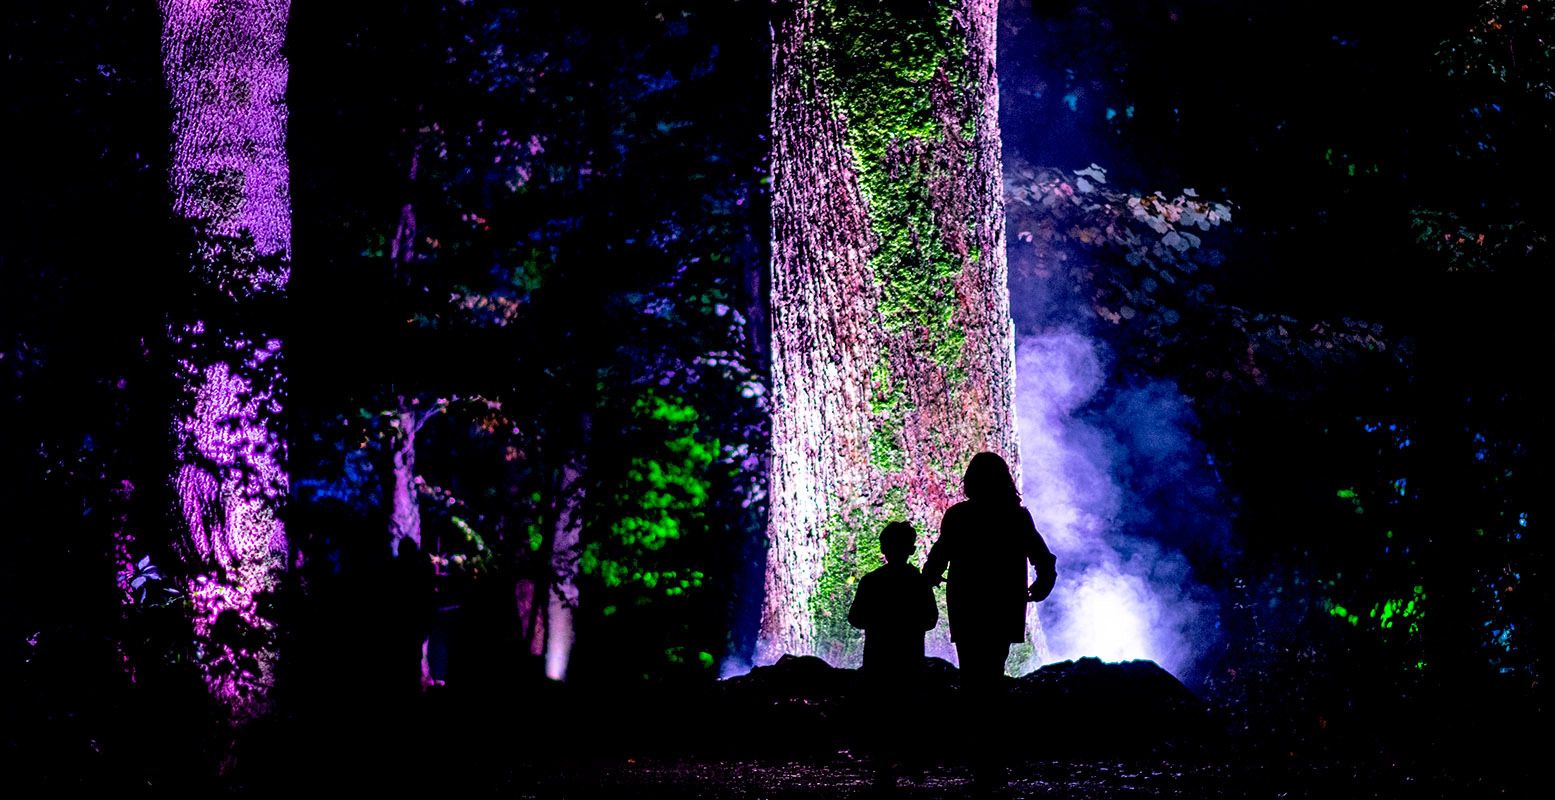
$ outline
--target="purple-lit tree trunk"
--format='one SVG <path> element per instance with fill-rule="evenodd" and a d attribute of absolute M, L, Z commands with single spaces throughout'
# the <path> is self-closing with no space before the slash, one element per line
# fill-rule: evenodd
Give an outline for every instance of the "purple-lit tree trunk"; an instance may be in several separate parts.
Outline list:
<path fill-rule="evenodd" d="M 546 614 L 545 673 L 550 679 L 561 680 L 566 677 L 574 639 L 573 613 L 577 606 L 579 595 L 575 580 L 578 573 L 585 493 L 583 481 L 585 475 L 583 458 L 580 454 L 567 462 L 562 471 L 559 503 L 549 561 L 551 584 Z"/>
<path fill-rule="evenodd" d="M 415 470 L 416 436 L 428 420 L 442 409 L 442 403 L 434 404 L 430 410 L 419 411 L 403 396 L 398 396 L 393 425 L 396 431 L 390 442 L 391 475 L 390 500 L 390 545 L 392 553 L 398 556 L 401 543 L 408 539 L 421 549 L 421 521 Z"/>
<path fill-rule="evenodd" d="M 537 560 L 530 566 L 528 575 L 515 583 L 515 601 L 520 625 L 519 634 L 530 655 L 542 660 L 545 675 L 554 680 L 564 680 L 567 675 L 575 637 L 573 622 L 579 599 L 579 590 L 576 581 L 579 572 L 586 491 L 587 459 L 580 448 L 571 452 L 556 475 L 555 492 L 551 504 L 552 516 L 535 547 Z M 584 432 L 590 425 L 585 415 L 581 420 Z"/>
<path fill-rule="evenodd" d="M 397 430 L 390 443 L 391 462 L 390 513 L 390 545 L 393 555 L 398 556 L 401 542 L 408 539 L 414 542 L 418 549 L 422 549 L 419 489 L 415 479 L 416 436 L 428 420 L 447 407 L 447 399 L 435 401 L 426 410 L 419 413 L 416 407 L 421 404 L 421 397 L 397 395 L 392 426 Z M 414 204 L 406 202 L 401 208 L 395 232 L 390 242 L 389 261 L 396 277 L 403 278 L 400 270 L 414 263 L 417 257 L 415 246 L 418 233 Z M 412 152 L 407 180 L 413 185 L 418 177 L 420 148 Z"/>
<path fill-rule="evenodd" d="M 866 0 L 797 0 L 774 5 L 773 52 L 772 360 L 774 405 L 769 558 L 757 662 L 769 662 L 783 653 L 818 654 L 836 663 L 856 663 L 858 635 L 844 621 L 856 578 L 878 564 L 878 533 L 888 520 L 908 519 L 918 528 L 921 552 L 934 540 L 941 513 L 959 498 L 959 476 L 976 451 L 993 450 L 1015 463 L 1017 452 L 1013 406 L 1013 331 L 1007 295 L 995 56 L 996 0 L 949 2 Z"/>
<path fill-rule="evenodd" d="M 277 572 L 285 566 L 287 547 L 281 513 L 287 492 L 284 443 L 279 416 L 284 399 L 281 342 L 265 313 L 283 296 L 289 275 L 290 227 L 289 175 L 285 149 L 287 60 L 283 55 L 289 0 L 162 0 L 162 59 L 173 110 L 171 175 L 174 211 L 197 231 L 188 255 L 193 285 L 194 305 L 178 313 L 170 327 L 181 394 L 175 425 L 177 470 L 175 478 L 186 551 L 202 565 L 190 586 L 208 684 L 238 718 L 262 711 L 275 665 L 268 624 L 259 614 L 258 597 L 275 587 Z"/>

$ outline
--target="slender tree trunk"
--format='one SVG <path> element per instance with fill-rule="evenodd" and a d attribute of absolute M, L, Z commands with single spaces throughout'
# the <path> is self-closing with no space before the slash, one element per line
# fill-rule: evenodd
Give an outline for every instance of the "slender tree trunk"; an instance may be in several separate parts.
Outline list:
<path fill-rule="evenodd" d="M 405 397 L 399 396 L 396 411 L 397 432 L 391 444 L 390 544 L 393 555 L 398 556 L 401 542 L 409 538 L 420 551 L 422 543 L 417 486 L 415 482 L 415 448 L 416 436 L 426 417 L 407 403 Z"/>
<path fill-rule="evenodd" d="M 919 530 L 921 551 L 934 540 L 942 512 L 959 498 L 959 476 L 974 453 L 990 449 L 1016 464 L 1012 322 L 1008 311 L 995 56 L 996 0 L 784 0 L 774 5 L 773 64 L 772 352 L 774 405 L 768 566 L 758 662 L 769 662 L 784 653 L 816 654 L 838 663 L 857 663 L 859 639 L 844 620 L 856 578 L 878 563 L 878 532 L 891 519 L 909 519 Z"/>
<path fill-rule="evenodd" d="M 548 639 L 545 622 L 549 611 L 548 603 L 542 602 L 550 582 L 531 573 L 518 579 L 514 584 L 516 609 L 519 626 L 519 641 L 529 656 L 542 660 L 545 655 Z"/>
<path fill-rule="evenodd" d="M 550 552 L 550 569 L 551 581 L 545 627 L 546 642 L 545 655 L 546 676 L 557 681 L 566 678 L 574 638 L 573 613 L 577 607 L 579 595 L 575 580 L 578 571 L 585 493 L 583 482 L 585 468 L 582 449 L 564 465 L 561 478 L 560 500 Z"/>
<path fill-rule="evenodd" d="M 415 436 L 430 414 L 420 416 L 404 395 L 396 395 L 396 426 L 399 433 L 392 443 L 391 460 L 391 493 L 390 542 L 393 555 L 398 556 L 400 543 L 408 537 L 421 549 L 421 523 L 419 512 L 418 492 L 415 482 Z M 402 206 L 395 232 L 391 241 L 389 256 L 391 269 L 397 280 L 409 280 L 410 276 L 401 272 L 401 267 L 411 265 L 416 259 L 415 246 L 417 223 L 413 203 L 407 202 Z M 411 154 L 407 185 L 413 189 L 418 174 L 419 146 Z"/>
<path fill-rule="evenodd" d="M 539 544 L 538 551 L 540 560 L 529 574 L 515 582 L 515 596 L 520 638 L 530 655 L 541 658 L 546 676 L 555 680 L 565 680 L 574 639 L 573 617 L 579 598 L 576 580 L 580 556 L 583 517 L 585 461 L 582 449 L 569 456 L 561 469 L 552 506 L 554 514 Z"/>
<path fill-rule="evenodd" d="M 193 304 L 177 313 L 169 329 L 181 393 L 175 424 L 176 487 L 186 550 L 204 565 L 190 584 L 209 687 L 239 717 L 263 710 L 274 667 L 274 650 L 266 643 L 271 625 L 258 614 L 258 596 L 273 589 L 288 552 L 281 514 L 288 488 L 280 413 L 285 398 L 281 340 L 264 312 L 283 297 L 289 274 L 290 238 L 289 174 L 285 151 L 287 62 L 283 52 L 289 8 L 288 0 L 161 0 L 163 65 L 173 107 L 171 175 L 174 211 L 198 231 L 188 255 L 194 290 Z"/>

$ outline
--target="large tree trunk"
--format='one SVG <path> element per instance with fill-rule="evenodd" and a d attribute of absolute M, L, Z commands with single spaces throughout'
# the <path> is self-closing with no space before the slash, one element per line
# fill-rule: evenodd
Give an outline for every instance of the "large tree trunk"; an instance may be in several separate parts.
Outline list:
<path fill-rule="evenodd" d="M 288 490 L 280 416 L 284 395 L 281 342 L 265 312 L 283 295 L 289 274 L 290 226 L 289 177 L 285 151 L 287 62 L 283 52 L 289 6 L 288 0 L 161 0 L 163 65 L 173 107 L 171 176 L 174 211 L 198 232 L 187 255 L 193 281 L 193 304 L 178 311 L 170 327 L 181 394 L 175 425 L 177 470 L 175 484 L 185 530 L 182 544 L 202 566 L 189 588 L 196 608 L 196 633 L 204 642 L 208 685 L 239 717 L 263 709 L 274 666 L 274 652 L 267 642 L 270 625 L 259 616 L 257 597 L 273 588 L 287 551 L 281 512 Z"/>
<path fill-rule="evenodd" d="M 1017 463 L 1013 402 L 1013 329 L 1008 307 L 995 57 L 996 0 L 781 0 L 773 8 L 773 449 L 769 556 L 758 662 L 769 662 L 783 653 L 818 654 L 838 664 L 858 662 L 858 635 L 844 621 L 856 578 L 878 564 L 878 533 L 888 520 L 909 519 L 918 529 L 924 551 L 936 536 L 940 516 L 959 496 L 959 479 L 972 454 L 989 449 Z"/>

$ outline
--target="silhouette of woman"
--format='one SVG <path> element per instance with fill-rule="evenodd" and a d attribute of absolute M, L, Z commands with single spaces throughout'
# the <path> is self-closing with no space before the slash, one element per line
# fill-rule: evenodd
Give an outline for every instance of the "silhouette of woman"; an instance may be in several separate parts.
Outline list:
<path fill-rule="evenodd" d="M 951 507 L 944 515 L 939 536 L 926 561 L 922 574 L 937 585 L 948 565 L 947 607 L 951 638 L 957 649 L 964 715 L 960 725 L 971 746 L 975 794 L 984 795 L 1002 786 L 1006 721 L 998 712 L 998 695 L 1010 644 L 1025 641 L 1025 603 L 1045 599 L 1055 582 L 1055 559 L 1042 539 L 1028 510 L 1023 506 L 1007 463 L 997 454 L 983 451 L 972 458 L 962 482 L 966 500 Z M 1025 564 L 1029 560 L 1036 570 L 1037 579 L 1027 586 Z"/>
<path fill-rule="evenodd" d="M 983 451 L 972 458 L 962 482 L 966 500 L 950 508 L 943 517 L 939 538 L 930 551 L 922 573 L 933 583 L 939 583 L 948 565 L 947 606 L 951 638 L 957 649 L 962 684 L 971 694 L 996 686 L 1003 671 L 1010 644 L 1025 641 L 1025 603 L 1044 599 L 1053 587 L 1055 559 L 1036 529 L 1030 513 L 1022 504 L 1007 463 L 997 454 Z M 1029 560 L 1037 572 L 1037 579 L 1027 586 L 1025 563 Z"/>

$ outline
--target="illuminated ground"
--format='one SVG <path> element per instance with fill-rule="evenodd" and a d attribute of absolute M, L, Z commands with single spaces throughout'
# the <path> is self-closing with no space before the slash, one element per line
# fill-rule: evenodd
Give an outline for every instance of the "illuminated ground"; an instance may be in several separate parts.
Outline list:
<path fill-rule="evenodd" d="M 1030 762 L 1013 771 L 1004 798 L 1130 798 L 1180 797 L 1187 798 L 1257 797 L 1404 798 L 1519 796 L 1517 784 L 1446 775 L 1437 770 L 1415 771 L 1388 765 L 1308 765 L 1276 769 L 1164 762 L 1145 763 L 1063 762 Z M 841 753 L 835 761 L 826 763 L 734 761 L 698 762 L 666 761 L 622 762 L 544 770 L 522 781 L 528 788 L 517 788 L 518 797 L 749 798 L 844 798 L 877 796 L 867 763 Z M 963 769 L 940 767 L 929 770 L 921 780 L 900 780 L 895 796 L 907 798 L 946 798 L 970 796 L 969 774 Z"/>

